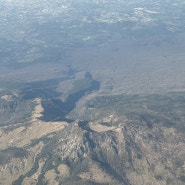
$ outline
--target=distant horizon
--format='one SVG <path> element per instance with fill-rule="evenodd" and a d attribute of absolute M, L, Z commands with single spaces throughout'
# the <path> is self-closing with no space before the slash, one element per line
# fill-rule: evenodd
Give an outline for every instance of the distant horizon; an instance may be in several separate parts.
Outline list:
<path fill-rule="evenodd" d="M 178 0 L 130 0 L 0 0 L 0 149 L 0 184 L 7 185 L 129 185 L 185 185 L 185 94 L 185 2 Z"/>

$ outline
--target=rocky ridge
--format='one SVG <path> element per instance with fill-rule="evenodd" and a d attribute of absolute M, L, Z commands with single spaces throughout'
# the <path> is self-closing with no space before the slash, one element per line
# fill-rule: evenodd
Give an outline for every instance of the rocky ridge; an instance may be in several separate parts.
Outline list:
<path fill-rule="evenodd" d="M 182 128 L 181 132 L 175 124 L 169 124 L 168 119 L 164 119 L 164 116 L 151 115 L 152 109 L 148 110 L 148 114 L 141 114 L 140 111 L 128 115 L 118 114 L 117 109 L 113 112 L 107 112 L 107 115 L 100 116 L 93 120 L 85 120 L 76 119 L 69 123 L 66 122 L 54 121 L 47 122 L 42 120 L 42 114 L 44 110 L 42 106 L 42 99 L 34 99 L 35 107 L 30 121 L 26 123 L 20 123 L 16 125 L 6 125 L 1 127 L 1 136 L 0 153 L 1 161 L 0 168 L 1 172 L 0 181 L 1 184 L 64 184 L 68 185 L 87 184 L 103 184 L 131 185 L 146 184 L 174 184 L 185 185 L 184 177 L 185 169 L 184 159 L 185 153 L 184 147 L 185 139 Z M 178 115 L 182 108 L 182 104 L 176 114 L 172 115 L 178 120 Z M 97 111 L 102 112 L 101 107 Z M 106 105 L 104 110 L 106 113 Z M 175 121 L 171 118 L 171 122 Z M 92 110 L 95 111 L 96 107 Z"/>

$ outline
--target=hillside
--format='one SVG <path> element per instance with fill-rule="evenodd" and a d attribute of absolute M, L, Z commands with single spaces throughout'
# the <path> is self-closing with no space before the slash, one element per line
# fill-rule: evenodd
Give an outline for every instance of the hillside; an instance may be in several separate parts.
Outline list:
<path fill-rule="evenodd" d="M 75 185 L 79 184 L 88 185 L 94 184 L 99 185 L 111 184 L 124 185 L 136 185 L 161 184 L 172 185 L 176 184 L 181 185 L 185 184 L 185 175 L 184 159 L 185 153 L 184 118 L 184 109 L 185 105 L 183 92 L 174 92 L 163 94 L 133 95 L 127 95 L 123 94 L 108 96 L 99 96 L 91 97 L 91 95 L 86 94 L 81 95 L 81 103 L 77 104 L 78 100 L 77 96 L 71 99 L 73 93 L 81 92 L 84 89 L 88 90 L 90 83 L 84 83 L 77 91 L 70 90 L 71 94 L 68 98 L 62 99 L 51 98 L 49 103 L 50 113 L 50 118 L 60 115 L 56 120 L 51 119 L 47 116 L 45 117 L 46 100 L 42 97 L 32 97 L 32 99 L 25 99 L 25 96 L 5 95 L 1 96 L 1 120 L 7 120 L 1 123 L 0 134 L 1 139 L 0 148 L 0 184 L 14 185 L 27 184 L 54 184 Z M 76 106 L 69 108 L 69 112 L 64 114 L 65 107 L 61 111 L 63 103 L 73 101 Z M 81 81 L 85 79 L 91 79 L 87 74 Z M 76 86 L 79 79 L 71 86 Z M 8 113 L 10 115 L 8 120 L 7 118 Z M 15 115 L 19 116 L 14 119 Z M 57 109 L 60 113 L 56 113 Z"/>

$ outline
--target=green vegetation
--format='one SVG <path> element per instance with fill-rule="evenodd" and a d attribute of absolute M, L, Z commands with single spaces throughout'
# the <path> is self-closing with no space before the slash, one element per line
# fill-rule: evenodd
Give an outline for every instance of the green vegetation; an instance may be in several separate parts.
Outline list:
<path fill-rule="evenodd" d="M 28 151 L 24 150 L 26 149 L 13 147 L 12 148 L 8 148 L 4 150 L 1 150 L 0 153 L 0 160 L 1 158 L 0 163 L 0 165 L 8 163 L 12 158 L 20 158 L 27 157 L 28 155 Z"/>
<path fill-rule="evenodd" d="M 130 117 L 131 118 L 139 118 L 148 124 L 149 127 L 152 127 L 152 124 L 155 123 L 163 122 L 166 126 L 179 128 L 177 129 L 181 130 L 185 130 L 185 123 L 184 125 L 185 117 L 184 111 L 185 107 L 185 92 L 172 92 L 167 94 L 160 94 L 138 95 L 125 95 L 125 94 L 110 96 L 102 96 L 98 97 L 93 100 L 89 101 L 87 104 L 89 108 L 94 108 L 89 110 L 89 114 L 93 114 L 90 112 L 96 112 L 96 116 L 100 118 L 112 112 L 119 116 L 121 115 Z"/>
<path fill-rule="evenodd" d="M 73 94 L 85 89 L 89 88 L 91 86 L 92 80 L 92 79 L 85 78 L 83 79 L 75 80 L 73 83 L 73 87 L 69 92 L 69 94 Z"/>
<path fill-rule="evenodd" d="M 106 174 L 110 179 L 110 183 L 117 184 L 122 183 L 129 184 L 127 175 L 131 172 L 133 176 L 149 174 L 148 179 L 152 178 L 159 182 L 163 182 L 167 180 L 172 183 L 167 176 L 164 175 L 168 169 L 161 166 L 154 172 L 155 164 L 150 164 L 149 160 L 151 153 L 159 154 L 162 150 L 165 156 L 170 159 L 174 154 L 165 153 L 160 145 L 154 143 L 161 143 L 169 148 L 175 146 L 182 140 L 181 135 L 185 128 L 184 122 L 185 118 L 184 110 L 185 108 L 185 93 L 181 92 L 172 92 L 167 94 L 130 95 L 123 94 L 111 96 L 99 96 L 87 102 L 88 108 L 94 109 L 87 109 L 87 118 L 90 114 L 95 115 L 92 119 L 97 120 L 100 125 L 108 127 L 113 126 L 116 130 L 96 132 L 80 127 L 72 122 L 63 130 L 48 134 L 38 139 L 34 139 L 24 147 L 19 149 L 11 148 L 0 151 L 0 155 L 3 165 L 8 163 L 13 158 L 23 158 L 27 156 L 26 152 L 42 143 L 40 150 L 34 157 L 34 163 L 26 172 L 15 179 L 13 183 L 15 185 L 21 184 L 27 178 L 31 179 L 36 175 L 38 176 L 37 181 L 38 184 L 50 184 L 52 180 L 64 184 L 77 184 L 84 181 L 84 184 L 104 184 L 103 177 L 96 182 L 97 175 L 95 171 L 98 170 L 102 177 Z M 25 120 L 26 113 L 31 113 L 35 104 L 29 100 L 24 101 L 14 96 L 11 102 L 1 99 L 2 103 L 1 110 L 6 109 L 14 110 L 12 114 L 13 115 L 22 110 L 21 118 Z M 84 92 L 78 97 L 83 97 L 84 93 L 87 92 L 94 82 L 87 74 L 85 78 L 74 81 L 73 88 L 69 100 L 79 101 L 75 97 L 78 92 Z M 175 160 L 170 161 L 168 166 L 169 170 L 171 165 L 176 169 L 181 168 L 181 157 L 179 153 Z M 68 176 L 65 179 L 57 168 L 62 164 L 66 167 Z M 175 172 L 179 181 L 184 182 L 184 177 L 180 170 Z M 50 109 L 54 111 L 57 104 L 61 109 L 63 104 L 59 104 L 53 100 L 53 104 L 49 104 Z M 17 128 L 16 125 L 10 125 L 3 130 L 7 133 Z M 158 158 L 162 161 L 160 165 L 163 165 L 165 159 Z M 28 107 L 29 112 L 26 112 L 26 104 Z M 127 117 L 125 122 L 123 117 Z M 86 120 L 86 125 L 90 124 Z M 14 109 L 14 104 L 16 104 L 16 108 Z M 164 168 L 165 171 L 159 171 Z M 153 177 L 151 171 L 154 171 Z M 73 110 L 73 107 L 68 110 Z M 5 113 L 3 117 L 5 120 Z M 158 130 L 155 130 L 157 126 Z"/>

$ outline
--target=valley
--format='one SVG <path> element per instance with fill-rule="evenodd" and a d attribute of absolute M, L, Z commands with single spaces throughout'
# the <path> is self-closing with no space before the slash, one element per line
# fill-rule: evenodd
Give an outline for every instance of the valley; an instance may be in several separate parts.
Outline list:
<path fill-rule="evenodd" d="M 25 184 L 64 184 L 69 185 L 86 184 L 90 185 L 97 184 L 137 185 L 138 184 L 178 184 L 182 185 L 185 183 L 184 178 L 185 169 L 184 158 L 185 154 L 184 119 L 184 105 L 183 97 L 185 97 L 183 92 L 172 92 L 167 94 L 133 95 L 126 95 L 126 94 L 95 96 L 85 94 L 84 91 L 92 90 L 89 85 L 94 83 L 85 83 L 77 88 L 76 85 L 80 81 L 89 80 L 90 76 L 85 73 L 83 79 L 78 79 L 72 83 L 71 94 L 63 100 L 61 99 L 62 95 L 57 97 L 51 97 L 48 111 L 45 102 L 48 98 L 30 96 L 27 91 L 23 91 L 22 101 L 27 102 L 30 107 L 29 118 L 24 119 L 24 112 L 21 114 L 24 122 L 10 122 L 6 124 L 1 124 L 0 131 L 1 140 L 0 145 L 1 170 L 0 184 L 11 184 L 16 185 Z M 65 106 L 62 111 L 61 101 L 70 102 L 74 101 L 72 108 L 68 102 L 69 112 L 62 112 L 68 110 Z M 16 108 L 11 105 L 7 111 L 11 111 L 10 115 L 19 110 L 19 102 Z M 0 97 L 5 101 L 13 101 L 12 96 L 8 95 L 4 95 Z M 78 108 L 79 96 L 81 100 L 81 107 L 84 102 L 83 107 Z M 27 116 L 26 109 L 23 110 Z M 2 106 L 1 111 L 4 111 Z"/>

